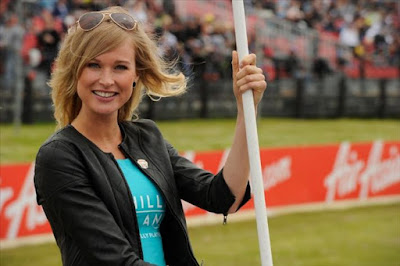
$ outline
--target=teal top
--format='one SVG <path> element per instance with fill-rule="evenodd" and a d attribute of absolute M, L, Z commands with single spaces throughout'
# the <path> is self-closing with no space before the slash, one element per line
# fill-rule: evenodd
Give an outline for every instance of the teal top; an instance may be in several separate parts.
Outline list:
<path fill-rule="evenodd" d="M 133 197 L 138 223 L 140 236 L 144 258 L 144 261 L 160 266 L 166 266 L 164 255 L 161 235 L 160 232 L 160 226 L 165 214 L 165 203 L 162 195 L 158 189 L 150 179 L 140 171 L 136 165 L 129 159 L 116 160 L 125 177 Z"/>

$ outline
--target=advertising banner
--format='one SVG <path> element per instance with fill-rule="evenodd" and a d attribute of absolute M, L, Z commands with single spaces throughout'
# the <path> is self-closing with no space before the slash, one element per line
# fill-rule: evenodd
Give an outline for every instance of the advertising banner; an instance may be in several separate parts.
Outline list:
<path fill-rule="evenodd" d="M 390 142 L 377 141 L 368 143 L 353 143 L 345 142 L 334 145 L 308 146 L 260 149 L 265 195 L 267 208 L 290 206 L 300 206 L 305 204 L 320 203 L 332 204 L 346 200 L 356 200 L 363 201 L 374 198 L 400 195 L 400 142 Z M 34 164 L 0 165 L 0 240 L 10 240 L 25 237 L 52 233 L 42 208 L 37 205 L 33 182 Z M 188 151 L 181 154 L 201 167 L 215 173 L 223 166 L 229 151 L 204 152 L 196 152 Z M 202 217 L 208 213 L 183 201 L 185 213 L 188 219 Z M 255 209 L 252 199 L 241 209 L 248 210 Z"/>

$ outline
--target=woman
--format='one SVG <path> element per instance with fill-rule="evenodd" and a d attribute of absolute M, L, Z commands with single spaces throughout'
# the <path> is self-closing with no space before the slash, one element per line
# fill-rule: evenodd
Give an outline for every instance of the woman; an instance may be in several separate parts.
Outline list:
<path fill-rule="evenodd" d="M 59 130 L 43 144 L 37 155 L 34 179 L 38 202 L 42 205 L 48 219 L 61 252 L 63 265 L 198 265 L 190 246 L 181 199 L 212 212 L 226 214 L 236 211 L 251 198 L 248 182 L 249 171 L 241 95 L 246 90 L 253 89 L 256 106 L 267 86 L 261 68 L 255 67 L 255 55 L 245 56 L 239 69 L 237 52 L 233 52 L 234 93 L 237 100 L 238 111 L 235 135 L 230 154 L 223 169 L 216 176 L 199 168 L 179 154 L 163 137 L 152 121 L 139 119 L 131 120 L 143 94 L 160 97 L 177 95 L 185 92 L 186 80 L 182 74 L 170 74 L 167 65 L 157 56 L 155 44 L 129 14 L 120 7 L 113 7 L 103 11 L 84 14 L 68 33 L 57 58 L 55 69 L 50 82 Z"/>

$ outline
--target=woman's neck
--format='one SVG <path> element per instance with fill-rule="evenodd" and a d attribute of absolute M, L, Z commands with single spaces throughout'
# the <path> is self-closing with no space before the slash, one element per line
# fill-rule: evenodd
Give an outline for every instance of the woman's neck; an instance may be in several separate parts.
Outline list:
<path fill-rule="evenodd" d="M 91 141 L 95 144 L 102 150 L 105 152 L 113 153 L 116 157 L 120 158 L 118 146 L 122 140 L 122 135 L 117 119 L 85 119 L 85 117 L 81 115 L 78 115 L 71 124 L 74 128 Z"/>

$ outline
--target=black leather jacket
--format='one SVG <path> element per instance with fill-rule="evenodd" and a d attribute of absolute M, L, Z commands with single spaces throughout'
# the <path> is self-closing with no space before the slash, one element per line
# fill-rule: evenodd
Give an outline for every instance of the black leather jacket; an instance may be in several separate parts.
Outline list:
<path fill-rule="evenodd" d="M 105 153 L 71 126 L 67 126 L 53 135 L 42 146 L 37 154 L 34 179 L 38 204 L 42 205 L 48 219 L 61 252 L 63 265 L 151 265 L 142 260 L 143 256 L 133 199 L 126 181 L 112 153 Z M 208 211 L 226 214 L 235 199 L 224 180 L 222 171 L 215 175 L 199 168 L 188 160 L 182 157 L 178 153 L 162 136 L 155 124 L 149 120 L 140 120 L 133 122 L 120 122 L 123 138 L 120 148 L 126 156 L 136 163 L 140 158 L 148 162 L 148 168 L 138 167 L 153 181 L 163 194 L 167 207 L 167 211 L 161 226 L 161 232 L 165 257 L 167 265 L 198 265 L 190 246 L 181 199 Z M 250 197 L 250 189 L 248 185 L 241 207 Z"/>

